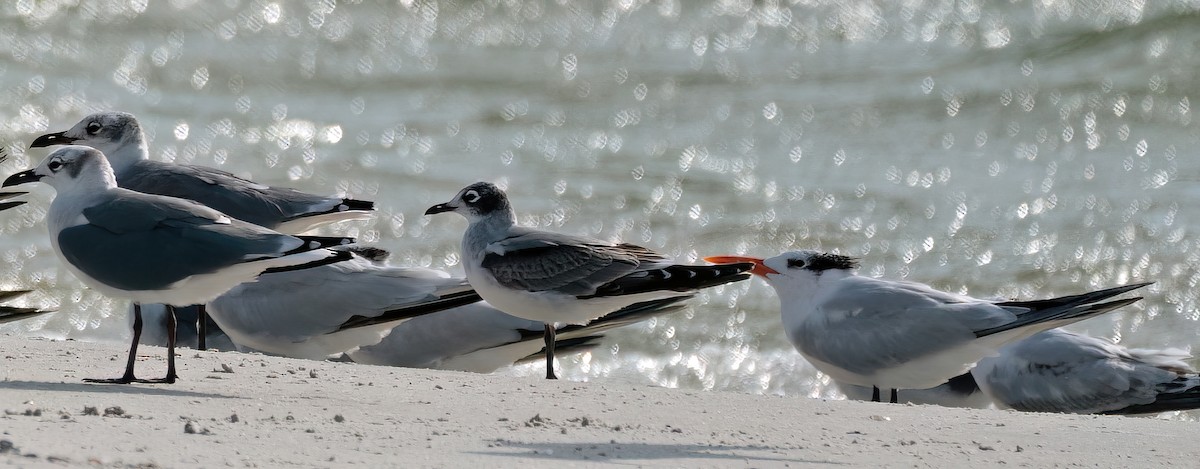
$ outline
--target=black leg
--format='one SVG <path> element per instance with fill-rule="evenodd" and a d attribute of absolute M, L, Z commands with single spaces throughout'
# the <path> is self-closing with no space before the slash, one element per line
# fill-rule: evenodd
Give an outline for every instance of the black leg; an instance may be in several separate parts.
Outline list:
<path fill-rule="evenodd" d="M 553 324 L 544 324 L 544 336 L 546 355 L 546 379 L 557 379 L 557 378 L 554 372 L 554 351 L 556 330 Z"/>
<path fill-rule="evenodd" d="M 197 315 L 198 319 L 197 325 L 198 341 L 198 350 L 206 350 L 207 317 L 205 305 L 198 305 L 198 311 Z"/>
<path fill-rule="evenodd" d="M 139 383 L 158 384 L 170 384 L 175 382 L 177 378 L 175 366 L 175 349 L 177 334 L 177 320 L 174 307 L 166 304 L 166 309 L 167 345 L 168 349 L 167 360 L 168 368 L 166 376 L 160 379 L 140 379 L 134 380 Z"/>
<path fill-rule="evenodd" d="M 137 380 L 134 375 L 134 371 L 136 356 L 136 351 L 139 343 L 143 325 L 142 313 L 140 304 L 134 302 L 134 320 L 132 330 L 132 342 L 129 351 L 126 369 L 122 377 L 114 379 L 101 379 L 85 378 L 84 382 L 111 384 L 128 384 Z"/>
<path fill-rule="evenodd" d="M 895 404 L 899 403 L 898 402 L 898 389 L 894 388 L 892 388 L 890 394 L 890 403 Z"/>
<path fill-rule="evenodd" d="M 871 402 L 881 402 L 880 389 L 877 387 L 873 386 L 873 390 L 872 395 Z"/>

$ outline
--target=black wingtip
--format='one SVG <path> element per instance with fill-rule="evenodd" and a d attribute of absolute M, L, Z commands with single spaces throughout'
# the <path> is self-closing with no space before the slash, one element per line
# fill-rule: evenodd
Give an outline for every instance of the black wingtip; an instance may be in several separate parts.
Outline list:
<path fill-rule="evenodd" d="M 350 252 L 337 250 L 328 250 L 331 254 L 324 258 L 307 263 L 289 266 L 268 268 L 261 273 L 263 274 L 278 273 L 308 269 L 327 265 L 352 259 L 354 255 Z"/>
<path fill-rule="evenodd" d="M 350 329 L 394 322 L 471 304 L 483 300 L 474 290 L 466 290 L 457 293 L 444 296 L 433 301 L 413 306 L 386 311 L 382 314 L 371 317 L 356 315 L 352 316 L 339 326 L 334 332 L 338 332 Z"/>
<path fill-rule="evenodd" d="M 1200 385 L 1180 390 L 1172 390 L 1159 393 L 1152 403 L 1133 405 L 1120 409 L 1101 412 L 1099 414 L 1114 415 L 1133 415 L 1152 414 L 1166 412 L 1191 410 L 1200 408 Z M 1181 383 L 1187 382 L 1189 378 L 1182 375 L 1175 383 L 1166 383 L 1166 386 L 1173 386 L 1178 388 L 1187 386 Z M 1195 375 L 1189 375 L 1194 379 Z"/>
<path fill-rule="evenodd" d="M 21 320 L 54 312 L 54 310 L 39 310 L 35 308 L 18 307 L 0 306 L 0 324 Z"/>
<path fill-rule="evenodd" d="M 33 291 L 31 290 L 14 290 L 12 291 L 0 291 L 0 301 L 4 301 L 24 295 Z"/>
<path fill-rule="evenodd" d="M 375 202 L 346 198 L 342 200 L 342 205 L 346 207 L 345 211 L 371 211 L 375 210 Z"/>
<path fill-rule="evenodd" d="M 356 239 L 352 237 L 338 237 L 316 236 L 295 236 L 305 242 L 304 245 L 290 251 L 286 254 L 291 254 L 324 248 L 328 248 L 351 245 L 355 243 Z"/>

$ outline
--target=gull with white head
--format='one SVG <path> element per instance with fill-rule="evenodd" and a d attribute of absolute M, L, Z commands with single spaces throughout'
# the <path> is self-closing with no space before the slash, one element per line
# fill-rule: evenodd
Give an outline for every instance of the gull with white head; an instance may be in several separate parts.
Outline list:
<path fill-rule="evenodd" d="M 93 147 L 105 154 L 112 167 L 119 186 L 139 192 L 175 197 L 196 201 L 234 218 L 288 234 L 301 234 L 322 225 L 340 221 L 366 218 L 374 208 L 374 202 L 345 198 L 313 195 L 286 188 L 272 187 L 237 177 L 227 172 L 203 166 L 169 163 L 150 159 L 147 142 L 139 121 L 130 113 L 108 111 L 88 115 L 68 130 L 40 136 L 31 143 L 30 148 L 73 144 Z M 201 305 L 198 325 L 203 332 L 206 311 Z M 204 334 L 200 333 L 199 349 L 205 349 Z"/>
<path fill-rule="evenodd" d="M 290 236 L 231 218 L 223 213 L 188 200 L 136 192 L 118 187 L 111 168 L 101 151 L 82 146 L 68 146 L 52 152 L 38 167 L 9 176 L 2 187 L 44 181 L 58 192 L 47 214 L 51 245 L 68 269 L 87 285 L 108 296 L 132 300 L 136 304 L 150 302 L 181 306 L 208 302 L 238 284 L 254 280 L 261 272 L 287 270 L 298 266 L 333 262 L 348 258 L 349 254 L 324 248 L 353 242 L 348 238 Z M 124 377 L 94 381 L 125 383 L 136 381 L 133 366 L 141 323 L 139 310 L 135 308 L 134 336 Z M 169 330 L 168 372 L 165 378 L 151 382 L 171 382 L 175 380 L 173 337 Z"/>

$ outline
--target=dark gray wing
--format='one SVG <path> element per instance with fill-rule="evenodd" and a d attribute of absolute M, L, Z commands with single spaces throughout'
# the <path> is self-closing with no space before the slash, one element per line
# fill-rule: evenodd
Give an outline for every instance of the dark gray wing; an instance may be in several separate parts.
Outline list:
<path fill-rule="evenodd" d="M 638 270 L 645 263 L 657 263 L 665 259 L 647 249 L 629 245 L 611 245 L 597 240 L 532 230 L 514 229 L 514 236 L 488 245 L 487 252 L 482 261 L 482 267 L 490 273 L 499 284 L 510 288 L 535 292 L 552 290 L 564 294 L 582 296 L 594 294 L 597 288 Z"/>
<path fill-rule="evenodd" d="M 85 274 L 108 285 L 125 290 L 160 290 L 189 276 L 213 272 L 243 262 L 279 256 L 303 243 L 300 239 L 276 233 L 260 227 L 230 219 L 206 207 L 184 201 L 140 194 L 129 191 L 118 191 L 106 200 L 82 211 L 88 223 L 64 229 L 58 234 L 58 244 L 65 258 Z"/>
<path fill-rule="evenodd" d="M 121 173 L 118 178 L 119 186 L 140 192 L 177 197 L 195 201 L 238 219 L 265 227 L 275 227 L 284 222 L 299 217 L 336 211 L 344 201 L 339 198 L 318 196 L 297 191 L 292 189 L 271 187 L 243 179 L 226 172 L 201 166 L 180 165 L 149 160 L 143 160 Z"/>

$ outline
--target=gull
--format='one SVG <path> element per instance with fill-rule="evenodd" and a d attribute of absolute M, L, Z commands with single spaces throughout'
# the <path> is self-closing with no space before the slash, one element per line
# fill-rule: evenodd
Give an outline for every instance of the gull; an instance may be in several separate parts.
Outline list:
<path fill-rule="evenodd" d="M 132 114 L 120 112 L 102 112 L 88 115 L 69 130 L 37 136 L 30 148 L 72 144 L 83 145 L 99 149 L 108 158 L 120 187 L 140 192 L 188 199 L 210 207 L 230 217 L 288 234 L 303 233 L 322 225 L 340 221 L 366 218 L 374 208 L 374 202 L 344 198 L 313 195 L 286 188 L 272 187 L 237 177 L 227 172 L 203 166 L 179 164 L 150 160 L 146 139 L 138 121 Z M 201 307 L 198 325 L 203 331 L 205 311 Z M 204 350 L 205 344 L 201 340 L 199 348 Z"/>
<path fill-rule="evenodd" d="M 496 308 L 509 314 L 543 323 L 543 338 L 546 351 L 546 379 L 555 379 L 553 364 L 556 323 L 581 324 L 631 304 L 689 294 L 699 289 L 747 279 L 752 263 L 705 266 L 676 265 L 662 255 L 643 247 L 624 243 L 616 244 L 584 237 L 572 236 L 523 227 L 515 225 L 515 213 L 503 191 L 491 183 L 479 182 L 462 189 L 451 201 L 430 207 L 424 214 L 455 212 L 465 217 L 469 223 L 462 240 L 462 255 L 467 279 L 483 299 Z"/>
<path fill-rule="evenodd" d="M 1001 348 L 999 355 L 982 359 L 971 372 L 982 390 L 1001 407 L 1024 411 L 1093 414 L 1142 414 L 1200 408 L 1200 375 L 1184 361 L 1192 356 L 1180 349 L 1130 349 L 1102 339 L 1054 328 Z"/>
<path fill-rule="evenodd" d="M 5 306 L 0 306 L 0 324 L 21 320 L 48 313 L 53 312 L 53 310 L 40 310 L 36 308 Z M 0 301 L 5 301 L 32 292 L 29 290 L 16 290 L 12 291 L 0 291 Z"/>
<path fill-rule="evenodd" d="M 510 316 L 481 301 L 464 279 L 435 269 L 387 266 L 381 262 L 388 254 L 380 248 L 346 247 L 356 255 L 350 260 L 315 267 L 261 275 L 257 282 L 239 285 L 209 303 L 210 317 L 217 323 L 209 332 L 220 331 L 239 350 L 317 360 L 344 353 L 346 359 L 366 364 L 443 369 L 487 373 L 523 360 L 542 351 L 543 323 Z M 603 332 L 683 308 L 680 302 L 691 296 L 681 296 L 628 307 L 581 326 L 567 326 L 558 330 L 556 348 L 579 350 L 595 346 Z M 142 304 L 144 316 L 152 321 L 165 314 L 165 305 Z"/>
<path fill-rule="evenodd" d="M 507 366 L 539 358 L 545 353 L 542 322 L 524 319 L 504 313 L 484 301 L 415 318 L 396 326 L 380 343 L 347 352 L 346 356 L 352 361 L 363 364 L 490 373 Z M 585 325 L 566 325 L 556 329 L 555 353 L 587 350 L 597 346 L 607 331 L 684 309 L 682 302 L 693 295 L 683 295 L 629 306 L 596 319 Z"/>
<path fill-rule="evenodd" d="M 88 146 L 100 150 L 109 160 L 120 187 L 140 192 L 189 199 L 210 207 L 230 217 L 288 234 L 300 234 L 327 223 L 366 218 L 374 207 L 374 202 L 344 198 L 312 195 L 287 188 L 272 187 L 237 177 L 227 172 L 203 166 L 178 164 L 151 160 L 145 136 L 137 119 L 132 114 L 120 112 L 101 112 L 87 116 L 70 129 L 37 137 L 29 147 L 33 148 L 72 144 Z"/>
<path fill-rule="evenodd" d="M 401 322 L 420 316 L 477 302 L 481 300 L 466 280 L 435 269 L 380 265 L 358 254 L 349 259 L 329 264 L 283 272 L 262 274 L 257 281 L 236 286 L 208 303 L 208 313 L 236 345 L 276 355 L 318 360 L 359 347 L 377 343 Z"/>
<path fill-rule="evenodd" d="M 69 270 L 85 284 L 107 296 L 132 300 L 135 304 L 133 340 L 124 376 L 110 380 L 88 380 L 108 383 L 153 382 L 171 383 L 175 381 L 173 320 L 168 323 L 168 373 L 160 380 L 138 380 L 133 373 L 141 322 L 139 303 L 148 302 L 182 306 L 206 303 L 238 284 L 253 280 L 263 271 L 281 271 L 304 265 L 337 262 L 350 254 L 323 248 L 353 242 L 349 238 L 294 237 L 231 218 L 211 208 L 183 199 L 141 193 L 118 187 L 111 168 L 101 152 L 85 146 L 67 146 L 51 153 L 38 167 L 9 176 L 0 187 L 42 181 L 58 192 L 47 214 L 51 246 Z"/>
<path fill-rule="evenodd" d="M 920 283 L 861 277 L 854 273 L 859 260 L 845 256 L 807 250 L 789 252 L 767 259 L 732 256 L 709 257 L 708 262 L 754 262 L 753 273 L 764 277 L 780 297 L 783 329 L 797 350 L 820 371 L 838 382 L 891 390 L 891 402 L 898 402 L 897 389 L 928 389 L 968 371 L 979 360 L 994 353 L 1004 345 L 1042 331 L 1083 320 L 1135 302 L 1141 297 L 1098 303 L 1103 300 L 1151 284 L 1141 283 L 1059 298 L 1030 301 L 990 301 L 939 291 Z M 872 400 L 879 401 L 878 392 L 873 392 Z"/>

